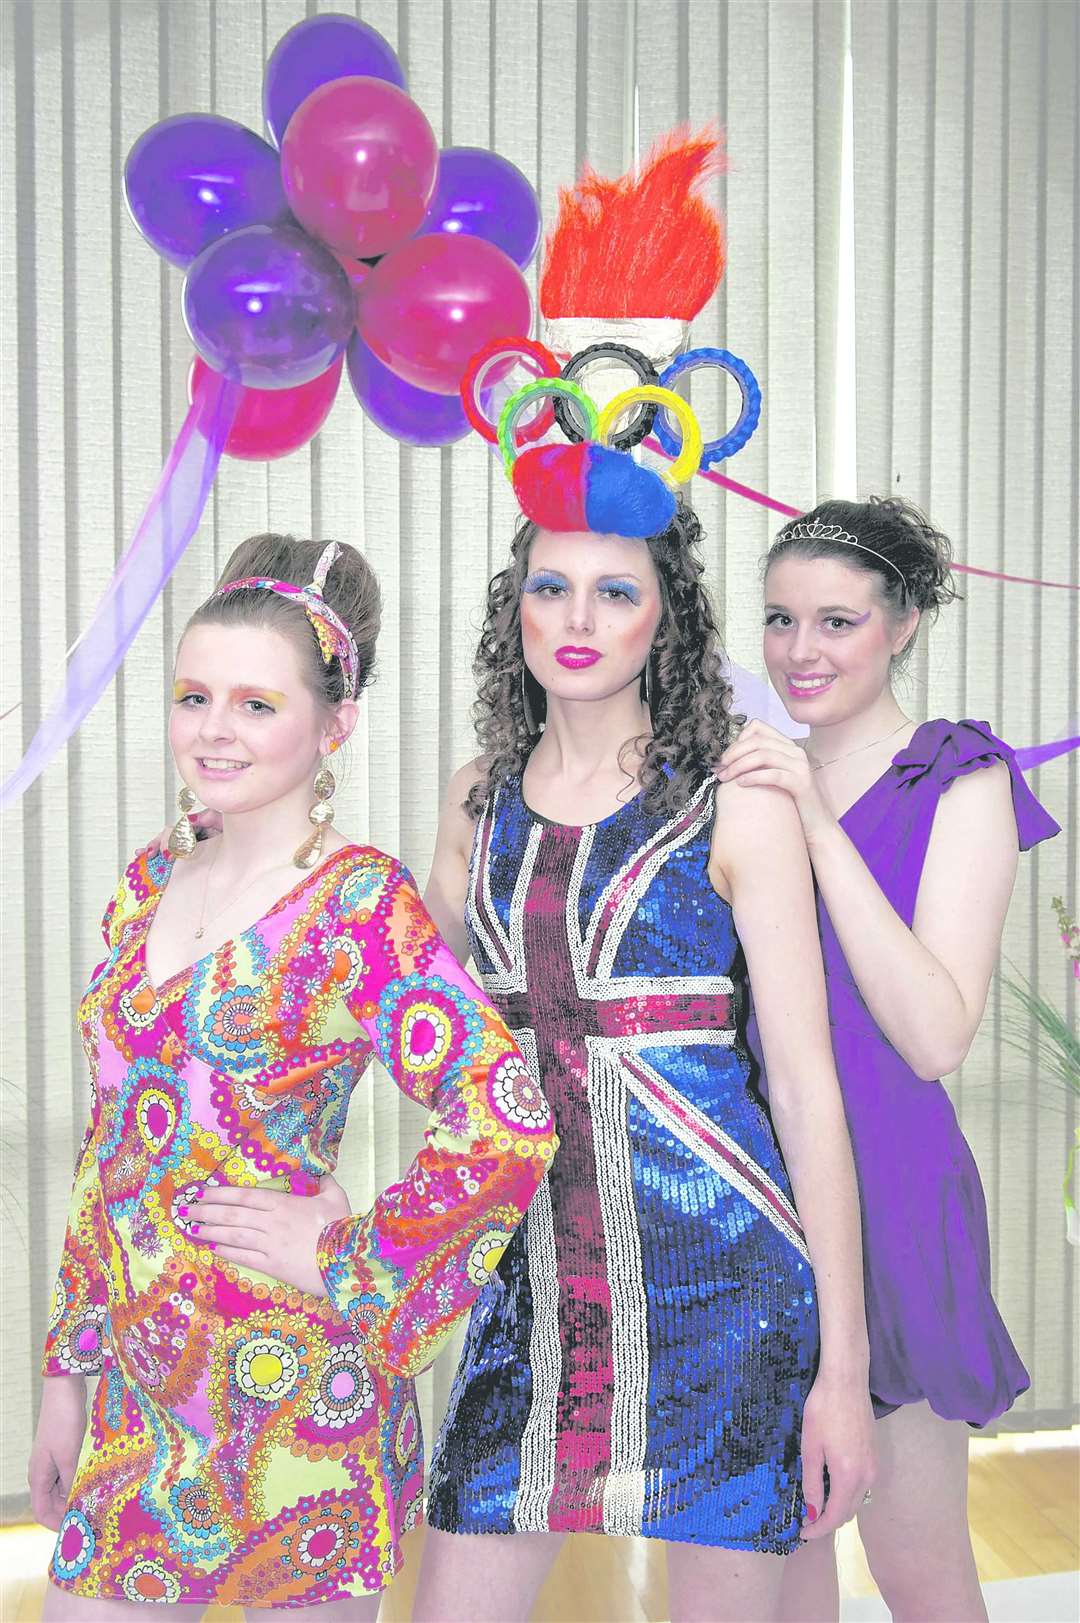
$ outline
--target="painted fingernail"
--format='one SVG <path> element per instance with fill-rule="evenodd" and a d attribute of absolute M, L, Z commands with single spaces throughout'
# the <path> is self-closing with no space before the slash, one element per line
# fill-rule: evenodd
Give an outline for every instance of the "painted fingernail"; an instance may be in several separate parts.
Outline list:
<path fill-rule="evenodd" d="M 191 1223 L 189 1226 L 190 1233 L 193 1235 L 197 1235 L 200 1231 L 200 1225 L 197 1223 Z"/>
<path fill-rule="evenodd" d="M 177 1208 L 178 1215 L 182 1217 L 187 1217 L 189 1214 L 189 1207 L 182 1205 Z"/>
<path fill-rule="evenodd" d="M 807 1503 L 806 1510 L 807 1520 L 812 1523 L 817 1520 L 818 1511 L 814 1505 Z"/>

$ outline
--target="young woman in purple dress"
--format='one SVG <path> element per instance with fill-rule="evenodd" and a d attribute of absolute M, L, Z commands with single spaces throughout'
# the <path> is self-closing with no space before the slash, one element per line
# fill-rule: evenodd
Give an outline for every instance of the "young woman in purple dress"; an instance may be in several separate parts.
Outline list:
<path fill-rule="evenodd" d="M 1059 831 L 1021 777 L 1012 750 L 979 721 L 910 721 L 894 693 L 893 678 L 913 649 L 921 619 L 952 599 L 948 540 L 908 503 L 892 499 L 825 503 L 779 532 L 766 561 L 764 655 L 770 677 L 793 719 L 811 728 L 804 747 L 755 720 L 723 755 L 719 776 L 726 784 L 784 789 L 797 807 L 816 880 L 834 1049 L 860 1181 L 871 1389 L 878 1418 L 878 1480 L 858 1519 L 871 1570 L 894 1617 L 962 1621 L 986 1618 L 967 1527 L 967 1430 L 1001 1415 L 1030 1382 L 991 1296 L 987 1218 L 979 1174 L 940 1079 L 964 1060 L 982 1016 L 1021 851 Z M 832 1540 L 808 1544 L 784 1567 L 784 1617 L 810 1623 L 838 1616 L 838 1592 Z"/>

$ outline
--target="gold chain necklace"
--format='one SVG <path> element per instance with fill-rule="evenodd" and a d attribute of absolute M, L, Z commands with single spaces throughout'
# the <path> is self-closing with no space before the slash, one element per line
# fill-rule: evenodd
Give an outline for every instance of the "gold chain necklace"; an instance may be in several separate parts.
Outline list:
<path fill-rule="evenodd" d="M 906 718 L 898 727 L 888 734 L 861 746 L 825 761 L 817 762 L 810 760 L 811 770 L 817 771 L 875 746 L 892 738 L 910 723 Z"/>
<path fill-rule="evenodd" d="M 208 864 L 198 925 L 194 932 L 194 939 L 201 940 L 207 927 L 244 896 L 253 885 L 273 871 L 273 866 L 255 875 L 240 891 L 233 896 L 207 920 L 205 916 L 211 877 L 220 848 L 220 842 Z M 282 865 L 278 863 L 274 867 Z"/>

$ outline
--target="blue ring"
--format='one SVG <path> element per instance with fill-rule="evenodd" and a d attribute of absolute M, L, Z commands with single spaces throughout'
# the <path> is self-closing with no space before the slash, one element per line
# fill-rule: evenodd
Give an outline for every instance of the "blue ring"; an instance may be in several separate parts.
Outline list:
<path fill-rule="evenodd" d="M 734 427 L 724 436 L 705 445 L 699 467 L 704 469 L 733 455 L 745 445 L 758 426 L 761 410 L 761 391 L 754 375 L 744 361 L 724 349 L 705 347 L 686 352 L 675 359 L 660 377 L 660 387 L 672 388 L 675 380 L 685 372 L 704 366 L 716 366 L 730 374 L 738 383 L 742 397 L 742 410 Z M 661 409 L 652 428 L 656 438 L 669 456 L 677 456 L 682 439 L 671 432 L 665 412 Z"/>

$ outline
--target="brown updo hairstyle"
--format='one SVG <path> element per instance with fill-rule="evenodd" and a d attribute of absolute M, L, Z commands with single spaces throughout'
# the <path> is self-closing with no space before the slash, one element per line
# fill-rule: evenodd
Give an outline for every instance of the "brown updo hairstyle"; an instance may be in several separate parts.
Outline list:
<path fill-rule="evenodd" d="M 823 502 L 778 533 L 764 561 L 763 573 L 787 555 L 807 559 L 836 559 L 848 567 L 873 575 L 879 600 L 898 622 L 914 608 L 933 621 L 941 607 L 959 597 L 951 572 L 952 548 L 950 541 L 916 506 L 899 497 L 870 497 L 862 502 L 834 499 Z M 823 526 L 835 525 L 858 541 L 857 545 L 821 537 L 792 536 L 790 532 L 797 525 L 816 521 Z M 908 661 L 918 636 L 918 627 L 893 662 L 898 668 Z"/>
<path fill-rule="evenodd" d="M 652 734 L 639 740 L 627 740 L 626 751 L 637 741 L 642 748 L 639 772 L 644 804 L 651 812 L 677 813 L 710 774 L 714 762 L 732 738 L 735 721 L 730 712 L 731 689 L 726 681 L 719 630 L 703 580 L 704 566 L 700 554 L 703 531 L 695 512 L 681 500 L 669 527 L 645 541 L 658 578 L 663 609 L 649 660 Z M 480 816 L 488 795 L 521 774 L 538 737 L 537 725 L 546 715 L 546 692 L 524 665 L 520 605 L 537 525 L 525 520 L 513 538 L 510 564 L 490 581 L 482 635 L 474 666 L 479 691 L 473 717 L 486 772 L 471 788 L 464 807 L 474 819 Z"/>
<path fill-rule="evenodd" d="M 188 627 L 206 624 L 273 628 L 292 641 L 300 654 L 305 681 L 317 700 L 334 709 L 347 697 L 342 665 L 336 656 L 326 664 L 309 620 L 300 605 L 289 597 L 264 589 L 250 588 L 210 597 L 190 618 Z M 329 571 L 323 591 L 324 599 L 350 631 L 358 648 L 358 694 L 371 682 L 381 615 L 381 598 L 377 579 L 364 557 L 353 547 L 344 543 Z M 328 542 L 270 533 L 251 536 L 236 548 L 222 572 L 216 591 L 234 581 L 260 577 L 307 587 Z"/>

